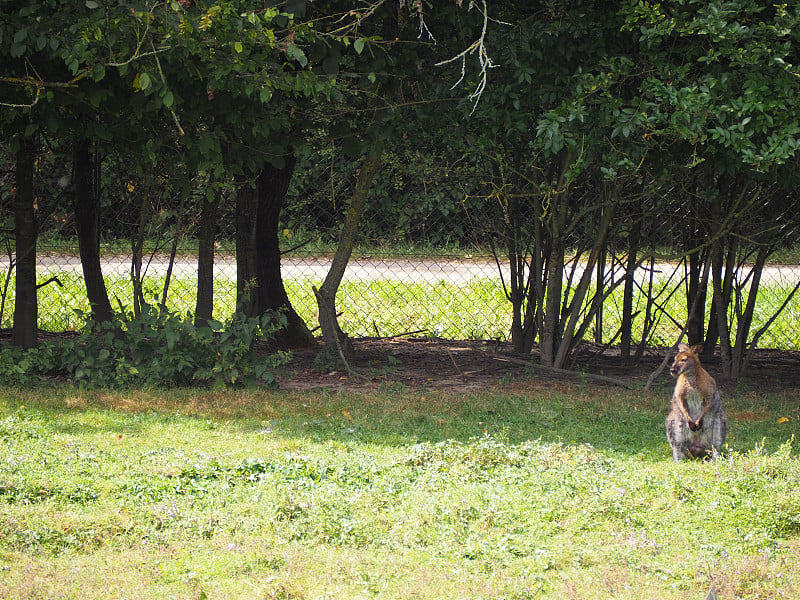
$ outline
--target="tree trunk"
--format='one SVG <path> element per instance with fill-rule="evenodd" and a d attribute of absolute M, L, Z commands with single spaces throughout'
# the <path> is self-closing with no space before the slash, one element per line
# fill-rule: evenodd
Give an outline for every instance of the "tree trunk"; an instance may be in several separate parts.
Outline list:
<path fill-rule="evenodd" d="M 215 240 L 219 202 L 221 201 L 221 194 L 218 193 L 213 201 L 205 198 L 201 202 L 201 208 L 198 235 L 198 264 L 197 279 L 198 283 L 195 312 L 195 325 L 199 327 L 205 325 L 213 316 L 213 276 L 215 253 Z"/>
<path fill-rule="evenodd" d="M 708 253 L 704 251 L 695 251 L 688 256 L 689 270 L 688 278 L 689 284 L 686 298 L 687 312 L 687 336 L 690 345 L 701 343 L 705 338 L 705 320 L 706 290 L 699 288 L 705 261 L 710 259 Z M 700 300 L 693 304 L 693 299 L 699 296 Z M 694 307 L 693 313 L 691 307 Z"/>
<path fill-rule="evenodd" d="M 727 252 L 720 252 L 717 256 L 713 257 L 715 261 L 719 261 L 712 270 L 712 286 L 713 292 L 712 299 L 715 305 L 721 362 L 724 377 L 729 378 L 731 374 L 726 365 L 732 365 L 732 343 L 730 325 L 728 318 L 728 310 L 733 292 L 733 285 L 736 268 L 736 242 L 729 238 Z"/>
<path fill-rule="evenodd" d="M 525 355 L 531 352 L 535 338 L 542 339 L 544 328 L 545 300 L 547 261 L 549 247 L 544 234 L 544 228 L 542 224 L 543 206 L 538 196 L 534 203 L 534 244 L 531 263 L 531 285 L 528 293 L 533 295 L 528 301 L 528 307 L 527 312 L 531 322 L 525 340 Z"/>
<path fill-rule="evenodd" d="M 530 305 L 530 298 L 526 298 L 526 278 L 530 278 L 534 274 L 526 272 L 526 254 L 525 245 L 522 240 L 524 235 L 519 206 L 520 199 L 513 196 L 507 198 L 506 215 L 503 220 L 505 229 L 506 244 L 510 271 L 509 290 L 508 297 L 512 306 L 511 340 L 514 353 L 521 354 L 529 353 L 532 345 L 527 343 L 528 333 L 526 329 L 527 320 L 526 316 L 530 313 L 525 307 Z"/>
<path fill-rule="evenodd" d="M 561 325 L 560 312 L 564 272 L 565 249 L 559 233 L 553 237 L 548 261 L 548 274 L 545 292 L 544 305 L 543 330 L 540 339 L 540 353 L 542 365 L 550 367 L 554 366 L 557 351 L 561 336 Z M 555 205 L 552 210 L 560 210 Z M 553 202 L 559 202 L 554 197 Z"/>
<path fill-rule="evenodd" d="M 339 326 L 337 318 L 335 298 L 353 249 L 359 221 L 362 214 L 373 178 L 380 164 L 382 153 L 382 147 L 378 146 L 365 160 L 361 167 L 356 184 L 340 235 L 333 261 L 326 277 L 319 290 L 315 290 L 318 305 L 319 321 L 326 347 L 331 348 L 336 347 L 349 370 L 353 352 L 352 343 Z"/>
<path fill-rule="evenodd" d="M 752 325 L 762 274 L 769 254 L 767 247 L 760 247 L 750 275 L 750 283 L 744 308 L 738 316 L 735 343 L 731 353 L 731 362 L 727 369 L 729 378 L 733 381 L 737 381 L 744 372 L 748 356 L 749 347 L 748 342 Z"/>
<path fill-rule="evenodd" d="M 290 304 L 283 282 L 280 267 L 280 251 L 278 235 L 280 213 L 295 167 L 295 158 L 289 154 L 285 159 L 285 165 L 279 168 L 267 162 L 257 178 L 255 190 L 243 186 L 237 195 L 236 233 L 237 255 L 237 292 L 242 308 L 248 316 L 261 316 L 270 311 L 283 312 L 287 320 L 287 326 L 276 334 L 276 343 L 288 347 L 307 347 L 315 345 L 314 338 L 307 326 Z M 247 303 L 242 301 L 249 296 Z"/>
<path fill-rule="evenodd" d="M 146 302 L 144 297 L 143 288 L 143 275 L 142 271 L 143 265 L 143 254 L 146 235 L 146 229 L 150 211 L 148 210 L 149 202 L 147 194 L 145 192 L 142 196 L 138 216 L 138 228 L 131 240 L 132 253 L 130 274 L 133 291 L 134 317 L 138 319 L 141 317 L 143 307 Z"/>
<path fill-rule="evenodd" d="M 630 359 L 631 355 L 633 320 L 633 301 L 635 286 L 635 280 L 636 270 L 638 263 L 639 239 L 639 227 L 634 227 L 630 234 L 628 242 L 628 254 L 625 273 L 622 306 L 622 318 L 621 327 L 620 350 L 622 359 L 627 363 Z"/>
<path fill-rule="evenodd" d="M 562 338 L 559 342 L 555 358 L 550 366 L 557 368 L 562 368 L 566 365 L 567 359 L 575 347 L 583 338 L 592 318 L 591 314 L 585 315 L 583 322 L 579 328 L 578 324 L 581 317 L 581 309 L 591 284 L 592 274 L 605 246 L 605 240 L 614 212 L 614 204 L 606 207 L 601 217 L 594 245 L 591 251 L 583 273 L 570 301 L 570 307 L 566 324 L 562 326 Z M 598 302 L 593 302 L 593 309 L 602 305 L 602 299 Z"/>
<path fill-rule="evenodd" d="M 650 333 L 655 324 L 655 320 L 653 316 L 655 301 L 655 269 L 656 271 L 655 257 L 651 256 L 649 260 L 648 273 L 648 284 L 646 296 L 646 302 L 642 333 L 634 358 L 635 363 L 641 360 L 647 346 L 647 341 L 650 337 Z"/>
<path fill-rule="evenodd" d="M 177 221 L 174 229 L 168 264 L 160 304 L 165 309 L 167 305 L 168 294 L 178 249 L 183 232 L 183 225 L 185 214 L 186 194 L 182 192 L 177 215 Z"/>
<path fill-rule="evenodd" d="M 91 142 L 88 138 L 75 141 L 73 160 L 74 209 L 79 251 L 87 296 L 92 312 L 92 318 L 97 322 L 111 321 L 113 314 L 101 268 L 99 232 L 100 208 L 98 188 L 99 184 L 99 165 L 94 169 L 90 148 Z"/>
<path fill-rule="evenodd" d="M 596 344 L 603 344 L 603 323 L 604 319 L 603 306 L 605 278 L 607 265 L 607 258 L 608 254 L 607 249 L 604 244 L 597 262 L 596 271 L 596 286 L 594 300 L 596 304 L 594 308 L 595 314 L 595 331 L 594 340 Z M 612 280 L 613 278 L 613 266 L 612 268 Z"/>
<path fill-rule="evenodd" d="M 563 323 L 561 309 L 564 284 L 565 250 L 564 228 L 568 214 L 567 197 L 568 192 L 564 187 L 566 173 L 573 158 L 568 152 L 558 161 L 553 161 L 551 168 L 559 173 L 552 179 L 553 183 L 550 193 L 543 200 L 548 203 L 549 209 L 542 214 L 544 233 L 548 234 L 549 250 L 546 265 L 547 276 L 543 299 L 542 329 L 540 335 L 540 358 L 543 366 L 554 367 L 563 331 Z"/>
<path fill-rule="evenodd" d="M 20 146 L 16 156 L 16 189 L 13 202 L 15 220 L 16 258 L 15 310 L 12 337 L 13 344 L 26 349 L 37 345 L 38 312 L 36 276 L 36 254 L 37 232 L 34 207 L 34 196 L 33 183 L 36 146 L 33 140 L 20 136 Z"/>
<path fill-rule="evenodd" d="M 256 266 L 257 259 L 255 243 L 257 228 L 257 220 L 252 217 L 256 214 L 257 204 L 257 190 L 247 182 L 238 187 L 236 194 L 235 221 L 235 244 L 237 275 L 237 309 L 247 316 L 257 316 L 255 297 L 253 293 L 256 282 Z"/>
<path fill-rule="evenodd" d="M 721 280 L 721 272 L 723 261 L 723 250 L 721 241 L 718 239 L 714 241 L 710 250 L 710 257 L 712 273 L 712 301 L 709 313 L 708 325 L 706 331 L 704 344 L 703 357 L 709 357 L 713 355 L 716 346 L 719 339 L 719 322 L 717 313 L 719 304 L 715 296 L 717 291 L 713 285 L 713 281 Z"/>

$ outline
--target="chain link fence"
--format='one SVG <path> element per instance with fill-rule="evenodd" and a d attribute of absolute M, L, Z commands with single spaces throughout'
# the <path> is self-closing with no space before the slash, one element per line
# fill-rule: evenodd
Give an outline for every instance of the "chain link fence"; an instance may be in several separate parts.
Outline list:
<path fill-rule="evenodd" d="M 509 197 L 490 193 L 504 186 L 492 182 L 493 165 L 465 159 L 462 150 L 410 145 L 389 150 L 373 183 L 355 250 L 336 298 L 341 327 L 355 338 L 409 335 L 450 339 L 508 340 L 511 331 L 512 307 L 509 297 L 510 268 L 501 249 L 498 261 L 488 249 L 501 248 L 510 238 L 503 228 L 512 216 L 527 224 L 537 219 L 529 204 L 511 210 Z M 114 249 L 104 249 L 102 267 L 113 308 L 130 311 L 134 305 L 130 239 L 146 240 L 141 275 L 145 301 L 185 314 L 194 312 L 197 286 L 196 241 L 202 205 L 211 196 L 218 203 L 216 240 L 221 244 L 215 260 L 214 318 L 223 321 L 234 313 L 236 301 L 236 264 L 233 252 L 236 189 L 216 187 L 202 178 L 193 178 L 188 189 L 170 185 L 170 171 L 158 176 L 138 174 L 109 158 L 103 169 L 100 231 L 104 240 L 124 240 Z M 324 280 L 357 174 L 354 163 L 334 147 L 299 162 L 281 214 L 282 278 L 294 310 L 314 329 L 317 322 L 317 306 L 312 288 Z M 45 154 L 37 181 L 37 207 L 52 207 L 39 215 L 42 238 L 38 248 L 39 324 L 42 330 L 60 332 L 80 329 L 89 310 L 75 236 L 74 212 L 61 195 L 61 179 L 69 181 L 69 166 L 63 157 Z M 686 264 L 662 263 L 650 270 L 639 266 L 633 309 L 633 341 L 656 347 L 672 345 L 686 319 Z M 792 296 L 800 281 L 800 267 L 772 265 L 763 271 L 751 332 L 765 328 L 757 346 L 783 350 L 800 350 L 800 295 Z M 607 271 L 623 269 L 626 238 L 636 230 L 653 246 L 669 244 L 688 221 L 681 200 L 658 214 L 656 204 L 628 205 L 608 247 Z M 0 327 L 10 328 L 13 322 L 14 284 L 13 215 L 10 202 L 11 179 L 1 176 L 0 213 L 7 236 L 0 260 Z M 607 295 L 600 318 L 593 319 L 584 339 L 603 344 L 616 344 L 622 322 L 623 302 L 621 285 Z M 586 216 L 598 202 L 595 187 L 577 190 L 572 213 Z M 593 243 L 595 232 L 590 218 L 576 228 L 567 244 Z M 747 268 L 732 283 L 732 289 L 747 290 Z M 730 306 L 732 322 L 746 298 L 746 290 Z M 177 239 L 182 245 L 171 264 L 169 247 Z M 706 300 L 706 319 L 711 312 L 711 293 Z"/>
<path fill-rule="evenodd" d="M 452 253 L 433 256 L 429 253 L 370 253 L 357 253 L 349 263 L 337 297 L 340 325 L 350 335 L 357 338 L 407 335 L 449 339 L 508 340 L 511 323 L 511 307 L 504 286 L 508 281 L 509 269 L 487 254 Z M 80 329 L 89 310 L 77 249 L 62 245 L 57 248 L 39 247 L 38 291 L 40 328 L 53 333 Z M 774 265 L 764 269 L 752 331 L 768 324 L 758 347 L 785 350 L 800 350 L 800 298 L 787 299 L 800 281 L 800 267 Z M 179 251 L 171 267 L 168 255 L 146 253 L 142 268 L 142 281 L 145 300 L 156 305 L 163 301 L 170 310 L 184 314 L 193 312 L 196 294 L 196 258 L 191 251 Z M 282 275 L 292 305 L 312 329 L 316 326 L 317 309 L 312 287 L 321 285 L 331 262 L 331 254 L 294 252 L 282 258 Z M 649 346 L 670 345 L 678 335 L 685 316 L 685 280 L 682 276 L 683 265 L 666 264 L 656 265 L 657 294 L 651 306 L 656 321 Z M 131 311 L 133 296 L 131 257 L 120 252 L 103 256 L 103 269 L 109 295 L 115 308 Z M 231 252 L 219 252 L 215 258 L 214 317 L 223 321 L 234 313 L 236 301 L 236 263 Z M 594 323 L 586 338 L 601 343 L 614 343 L 622 316 L 622 292 L 618 288 L 606 298 L 602 320 Z M 0 319 L 4 329 L 12 326 L 14 301 L 13 253 L 0 261 L 2 292 Z M 634 301 L 635 322 L 647 311 L 647 299 L 642 293 Z M 781 307 L 780 316 L 771 320 Z"/>

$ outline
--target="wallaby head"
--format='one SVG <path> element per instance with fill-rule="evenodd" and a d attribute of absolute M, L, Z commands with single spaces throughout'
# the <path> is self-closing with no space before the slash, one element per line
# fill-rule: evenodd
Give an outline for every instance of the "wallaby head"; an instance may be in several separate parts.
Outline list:
<path fill-rule="evenodd" d="M 703 349 L 702 345 L 695 345 L 691 347 L 681 342 L 678 347 L 678 352 L 675 357 L 670 370 L 671 375 L 677 377 L 682 374 L 691 374 L 701 367 L 699 356 Z"/>

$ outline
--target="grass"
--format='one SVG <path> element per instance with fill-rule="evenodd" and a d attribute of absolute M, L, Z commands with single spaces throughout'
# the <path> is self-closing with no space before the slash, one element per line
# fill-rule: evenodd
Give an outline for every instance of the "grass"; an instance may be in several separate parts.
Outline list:
<path fill-rule="evenodd" d="M 127 393 L 84 392 L 68 388 L 38 391 L 3 390 L 0 399 L 0 598 L 216 598 L 301 599 L 324 598 L 450 598 L 695 599 L 715 584 L 722 598 L 799 598 L 800 463 L 791 443 L 799 418 L 796 401 L 784 393 L 725 395 L 730 422 L 727 457 L 715 463 L 672 463 L 662 429 L 669 389 L 650 395 L 577 385 L 506 382 L 472 395 L 399 391 L 373 394 L 272 392 L 134 391 Z"/>

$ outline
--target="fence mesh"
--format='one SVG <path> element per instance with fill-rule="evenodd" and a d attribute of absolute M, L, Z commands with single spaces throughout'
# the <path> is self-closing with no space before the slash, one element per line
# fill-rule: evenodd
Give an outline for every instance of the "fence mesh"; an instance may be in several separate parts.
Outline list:
<path fill-rule="evenodd" d="M 465 160 L 461 149 L 402 147 L 386 152 L 383 167 L 375 177 L 359 230 L 358 244 L 336 298 L 341 327 L 352 337 L 383 337 L 410 334 L 448 339 L 508 340 L 513 311 L 508 295 L 510 267 L 501 255 L 499 262 L 487 249 L 502 246 L 538 218 L 529 202 L 513 208 L 513 196 L 503 197 L 504 181 L 489 185 L 494 169 L 476 160 Z M 205 201 L 214 197 L 216 236 L 223 248 L 233 247 L 237 189 L 215 187 L 201 178 L 193 179 L 189 196 L 180 186 L 170 186 L 170 169 L 156 176 L 125 168 L 123 159 L 113 154 L 102 164 L 100 232 L 103 240 L 123 240 L 117 250 L 104 250 L 102 266 L 110 299 L 115 308 L 129 310 L 134 305 L 130 238 L 149 241 L 143 252 L 142 280 L 145 302 L 162 303 L 168 283 L 165 306 L 178 313 L 194 312 L 197 292 L 196 240 Z M 317 323 L 317 309 L 312 287 L 320 285 L 326 274 L 357 175 L 356 164 L 332 147 L 319 160 L 301 159 L 280 214 L 283 281 L 293 307 L 312 329 Z M 39 324 L 42 330 L 57 332 L 80 329 L 89 310 L 75 238 L 75 216 L 67 197 L 60 198 L 61 180 L 70 181 L 68 158 L 45 152 L 40 160 L 35 184 L 41 241 L 38 248 Z M 654 248 L 676 242 L 680 247 L 695 248 L 706 239 L 701 226 L 684 214 L 687 203 L 649 195 L 639 204 L 627 204 L 607 248 L 609 281 L 619 281 L 627 240 L 639 236 Z M 632 306 L 634 343 L 645 336 L 648 346 L 671 346 L 686 320 L 686 264 L 656 264 L 653 273 L 640 266 L 635 279 L 639 286 Z M 800 350 L 798 327 L 800 267 L 771 265 L 763 273 L 750 332 L 763 331 L 757 346 L 783 350 Z M 13 325 L 14 296 L 13 187 L 10 169 L 0 176 L 0 216 L 6 236 L 1 262 L 0 328 Z M 596 186 L 577 186 L 570 209 L 577 221 L 566 243 L 586 249 L 595 241 L 598 199 Z M 224 320 L 234 312 L 236 301 L 236 262 L 232 251 L 220 249 L 215 259 L 214 318 Z M 623 304 L 621 285 L 609 293 L 603 304 L 602 318 L 594 319 L 584 338 L 607 345 L 615 342 L 621 328 Z M 748 270 L 744 268 L 730 285 L 743 291 L 731 305 L 729 319 L 733 323 L 747 298 Z M 169 250 L 175 238 L 186 244 L 170 267 Z M 688 229 L 702 241 L 675 241 Z M 507 225 L 512 218 L 522 225 L 510 235 Z M 711 314 L 711 293 L 707 293 L 706 318 Z M 648 317 L 655 325 L 643 326 Z"/>
<path fill-rule="evenodd" d="M 454 339 L 508 340 L 511 323 L 511 306 L 504 289 L 509 270 L 489 256 L 454 253 L 431 256 L 427 254 L 382 254 L 374 252 L 355 256 L 350 262 L 336 298 L 342 329 L 355 338 L 409 335 Z M 80 329 L 89 310 L 77 249 L 61 245 L 57 248 L 39 248 L 39 323 L 42 330 L 58 332 Z M 766 326 L 758 347 L 786 350 L 800 350 L 800 336 L 796 325 L 800 319 L 800 299 L 788 299 L 800 280 L 800 267 L 770 266 L 763 273 L 752 332 Z M 321 285 L 331 261 L 331 254 L 295 252 L 282 258 L 283 281 L 293 307 L 313 329 L 317 323 L 317 308 L 312 287 Z M 685 291 L 681 265 L 657 264 L 655 280 L 661 282 L 655 300 L 657 326 L 649 343 L 656 346 L 672 344 L 685 317 Z M 197 261 L 192 251 L 180 251 L 172 266 L 165 306 L 183 314 L 195 311 Z M 109 295 L 116 309 L 130 309 L 133 303 L 131 256 L 116 253 L 105 255 L 102 262 Z M 231 252 L 219 252 L 215 258 L 214 317 L 222 321 L 234 313 L 236 301 L 236 263 Z M 155 304 L 162 302 L 170 257 L 160 254 L 146 255 L 142 269 L 145 300 Z M 601 322 L 594 323 L 586 338 L 599 342 L 614 343 L 622 316 L 622 294 L 619 288 L 607 297 Z M 9 255 L 0 261 L 3 273 L 0 321 L 4 329 L 12 326 L 14 299 L 14 270 Z M 642 320 L 647 300 L 642 293 L 634 301 L 635 320 Z"/>

